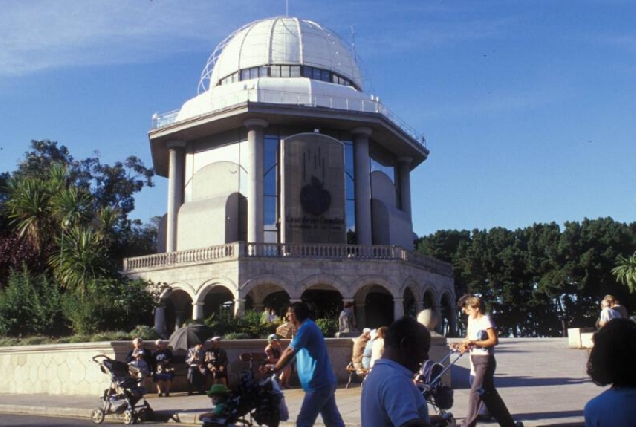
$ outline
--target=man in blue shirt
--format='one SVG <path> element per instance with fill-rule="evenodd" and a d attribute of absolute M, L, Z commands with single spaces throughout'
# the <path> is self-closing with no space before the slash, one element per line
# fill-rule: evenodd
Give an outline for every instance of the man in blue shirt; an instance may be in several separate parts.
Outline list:
<path fill-rule="evenodd" d="M 295 302 L 290 305 L 287 314 L 287 320 L 295 327 L 297 331 L 290 344 L 276 364 L 266 366 L 263 370 L 279 371 L 296 356 L 297 362 L 297 371 L 301 385 L 306 394 L 296 421 L 296 427 L 311 427 L 315 422 L 319 413 L 327 427 L 344 427 L 344 422 L 335 402 L 335 392 L 337 381 L 333 371 L 323 334 L 316 324 L 309 317 L 309 308 L 305 303 Z"/>
<path fill-rule="evenodd" d="M 418 371 L 420 363 L 428 358 L 428 351 L 430 347 L 430 334 L 426 328 L 411 317 L 403 317 L 392 324 L 389 328 L 384 339 L 384 352 L 382 358 L 375 363 L 362 388 L 361 405 L 361 427 L 429 427 L 430 423 L 427 402 L 413 382 L 413 374 Z"/>

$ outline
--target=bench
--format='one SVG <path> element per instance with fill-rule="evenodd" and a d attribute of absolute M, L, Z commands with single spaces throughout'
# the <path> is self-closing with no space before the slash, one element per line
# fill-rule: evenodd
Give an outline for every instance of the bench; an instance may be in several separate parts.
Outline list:
<path fill-rule="evenodd" d="M 357 369 L 353 366 L 353 362 L 351 362 L 347 365 L 346 370 L 349 374 L 348 382 L 344 388 L 348 389 L 354 377 L 356 377 L 360 379 L 362 384 L 370 371 L 370 369 L 365 369 L 363 368 Z"/>

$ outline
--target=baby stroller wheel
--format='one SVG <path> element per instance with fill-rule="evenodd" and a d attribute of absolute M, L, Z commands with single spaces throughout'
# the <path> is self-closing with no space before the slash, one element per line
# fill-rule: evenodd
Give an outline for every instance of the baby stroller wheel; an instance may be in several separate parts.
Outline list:
<path fill-rule="evenodd" d="M 96 407 L 92 410 L 91 415 L 91 420 L 96 424 L 101 424 L 104 420 L 105 415 L 104 410 L 100 407 Z"/>
<path fill-rule="evenodd" d="M 123 422 L 125 425 L 129 425 L 134 424 L 135 420 L 135 416 L 132 408 L 128 408 L 123 414 Z"/>

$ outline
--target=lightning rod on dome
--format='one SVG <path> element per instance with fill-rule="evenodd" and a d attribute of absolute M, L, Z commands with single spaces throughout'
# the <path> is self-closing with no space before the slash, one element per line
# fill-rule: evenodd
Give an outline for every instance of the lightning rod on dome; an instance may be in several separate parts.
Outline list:
<path fill-rule="evenodd" d="M 351 45 L 352 51 L 354 55 L 354 59 L 356 57 L 356 53 L 355 36 L 355 25 L 351 25 L 350 29 L 351 31 Z"/>

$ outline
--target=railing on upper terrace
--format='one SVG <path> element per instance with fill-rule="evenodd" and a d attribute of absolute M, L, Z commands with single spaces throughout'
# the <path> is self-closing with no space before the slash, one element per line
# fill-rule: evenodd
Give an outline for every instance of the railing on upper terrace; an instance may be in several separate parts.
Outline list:
<path fill-rule="evenodd" d="M 425 137 L 391 111 L 376 97 L 362 99 L 358 97 L 343 97 L 312 95 L 304 93 L 289 91 L 281 91 L 262 89 L 248 88 L 237 93 L 229 94 L 224 97 L 216 97 L 210 100 L 209 108 L 202 116 L 220 113 L 225 110 L 250 103 L 277 104 L 295 105 L 299 106 L 328 108 L 328 109 L 381 114 L 425 148 L 426 144 Z M 169 112 L 160 114 L 154 114 L 152 118 L 152 130 L 176 123 L 180 110 L 174 110 Z"/>
<path fill-rule="evenodd" d="M 434 272 L 448 276 L 452 276 L 452 268 L 450 264 L 413 251 L 408 251 L 398 246 L 378 245 L 302 244 L 267 243 L 254 243 L 236 242 L 204 248 L 129 258 L 124 260 L 124 272 L 131 272 L 144 269 L 153 269 L 209 263 L 246 258 L 324 259 L 358 261 L 381 260 L 392 260 L 403 261 L 426 268 Z"/>

